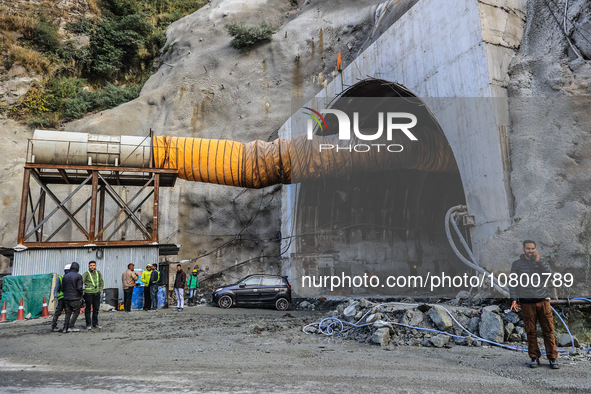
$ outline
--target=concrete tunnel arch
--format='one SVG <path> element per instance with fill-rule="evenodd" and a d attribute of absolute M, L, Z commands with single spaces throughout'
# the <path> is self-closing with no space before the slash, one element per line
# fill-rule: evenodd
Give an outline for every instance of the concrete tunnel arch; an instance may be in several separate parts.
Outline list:
<path fill-rule="evenodd" d="M 349 114 L 357 108 L 359 98 L 371 100 L 372 111 L 366 117 L 360 114 L 359 129 L 376 130 L 376 112 L 392 110 L 393 98 L 399 111 L 400 102 L 409 103 L 403 108 L 418 115 L 428 135 L 438 134 L 437 140 L 426 141 L 430 151 L 421 153 L 436 163 L 441 155 L 452 158 L 450 165 L 418 169 L 399 168 L 373 171 L 366 169 L 362 172 L 345 176 L 300 182 L 294 202 L 295 221 L 292 228 L 297 235 L 294 247 L 290 248 L 288 268 L 291 277 L 345 275 L 377 275 L 383 278 L 390 275 L 425 275 L 429 272 L 452 274 L 465 271 L 465 266 L 457 259 L 448 243 L 444 228 L 445 213 L 452 206 L 466 203 L 463 183 L 450 145 L 441 126 L 429 108 L 411 92 L 400 84 L 378 79 L 366 79 L 350 87 L 332 101 L 328 108 L 338 109 Z M 394 295 L 391 289 L 360 289 L 343 289 L 342 295 L 354 293 L 361 295 Z M 315 134 L 323 136 L 333 135 L 338 128 L 336 117 L 327 115 L 327 129 L 315 128 Z M 306 289 L 296 285 L 296 291 L 305 296 L 316 295 L 313 289 Z M 398 295 L 410 294 L 407 289 L 394 291 Z M 464 230 L 464 234 L 469 242 L 470 234 Z"/>

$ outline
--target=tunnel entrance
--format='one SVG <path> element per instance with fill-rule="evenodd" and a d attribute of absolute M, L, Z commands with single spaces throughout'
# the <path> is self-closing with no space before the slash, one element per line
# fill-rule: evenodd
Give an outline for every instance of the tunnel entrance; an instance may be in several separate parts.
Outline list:
<path fill-rule="evenodd" d="M 406 169 L 353 173 L 347 176 L 300 183 L 295 204 L 297 243 L 292 260 L 300 270 L 299 275 L 316 277 L 337 276 L 341 277 L 376 276 L 380 278 L 380 286 L 343 286 L 328 292 L 326 288 L 305 289 L 326 294 L 348 296 L 455 296 L 459 288 L 438 289 L 436 293 L 411 286 L 392 287 L 383 285 L 388 276 L 430 275 L 443 273 L 450 275 L 466 272 L 466 268 L 455 256 L 447 239 L 444 227 L 445 212 L 451 207 L 465 202 L 464 189 L 457 166 L 451 170 L 437 171 Z M 359 129 L 375 130 L 378 125 L 378 113 L 391 110 L 391 98 L 403 99 L 405 110 L 412 110 L 419 117 L 421 126 L 428 129 L 427 135 L 441 134 L 438 141 L 444 141 L 445 145 L 431 145 L 430 151 L 421 151 L 421 155 L 428 156 L 435 162 L 442 150 L 451 150 L 437 121 L 426 106 L 409 91 L 400 85 L 383 80 L 372 79 L 359 82 L 335 99 L 329 108 L 338 109 L 350 114 L 355 111 L 355 98 L 371 98 L 373 111 L 359 114 Z M 329 135 L 339 129 L 334 116 L 325 116 L 327 128 L 315 128 L 315 135 Z M 463 228 L 464 236 L 469 240 L 469 234 Z"/>

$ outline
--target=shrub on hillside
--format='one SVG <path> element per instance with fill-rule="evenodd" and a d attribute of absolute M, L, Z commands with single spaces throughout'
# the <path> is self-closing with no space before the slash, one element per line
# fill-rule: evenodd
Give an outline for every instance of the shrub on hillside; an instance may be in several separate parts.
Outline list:
<path fill-rule="evenodd" d="M 50 22 L 42 21 L 35 28 L 33 33 L 33 37 L 32 41 L 39 49 L 45 52 L 52 53 L 56 53 L 60 46 L 60 42 L 58 33 L 56 25 Z"/>
<path fill-rule="evenodd" d="M 258 43 L 271 40 L 274 32 L 273 27 L 265 22 L 262 22 L 260 27 L 247 27 L 243 25 L 233 24 L 226 25 L 226 28 L 230 36 L 234 37 L 230 44 L 234 49 L 242 49 L 251 47 Z"/>
<path fill-rule="evenodd" d="M 93 28 L 94 26 L 93 22 L 87 18 L 83 18 L 75 22 L 70 22 L 66 24 L 66 29 L 70 31 L 71 32 L 78 34 L 89 34 Z"/>
<path fill-rule="evenodd" d="M 136 14 L 116 19 L 106 19 L 98 25 L 91 35 L 90 41 L 88 61 L 85 72 L 86 76 L 91 79 L 114 80 L 140 65 L 138 53 L 151 39 L 154 29 L 153 25 L 147 22 L 144 15 Z"/>

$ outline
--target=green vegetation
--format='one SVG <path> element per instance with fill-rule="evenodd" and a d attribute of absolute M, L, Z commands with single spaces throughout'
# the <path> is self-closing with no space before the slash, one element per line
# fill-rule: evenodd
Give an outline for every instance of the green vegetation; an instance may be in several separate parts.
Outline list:
<path fill-rule="evenodd" d="M 29 5 L 19 10 L 0 8 L 0 60 L 7 71 L 16 63 L 40 78 L 17 104 L 9 108 L 0 108 L 11 117 L 38 127 L 54 127 L 64 122 L 82 117 L 87 113 L 107 109 L 136 98 L 151 72 L 153 63 L 165 41 L 165 31 L 169 24 L 207 4 L 208 0 L 88 0 L 87 17 L 66 23 L 65 34 L 58 31 L 60 20 L 59 10 L 53 7 L 54 0 L 48 0 L 37 5 Z M 80 36 L 86 36 L 86 45 L 80 43 Z"/>
<path fill-rule="evenodd" d="M 271 40 L 274 32 L 274 28 L 263 21 L 259 27 L 247 27 L 243 25 L 233 24 L 226 25 L 226 28 L 230 36 L 235 37 L 231 42 L 231 46 L 236 49 L 244 49 L 249 48 L 258 43 Z"/>

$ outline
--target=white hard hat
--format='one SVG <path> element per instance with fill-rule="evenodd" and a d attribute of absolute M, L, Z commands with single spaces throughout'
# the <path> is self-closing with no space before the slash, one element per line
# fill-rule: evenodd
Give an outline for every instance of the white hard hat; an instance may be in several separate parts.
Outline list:
<path fill-rule="evenodd" d="M 67 264 L 64 266 L 64 270 L 68 270 L 71 269 L 71 264 Z"/>

